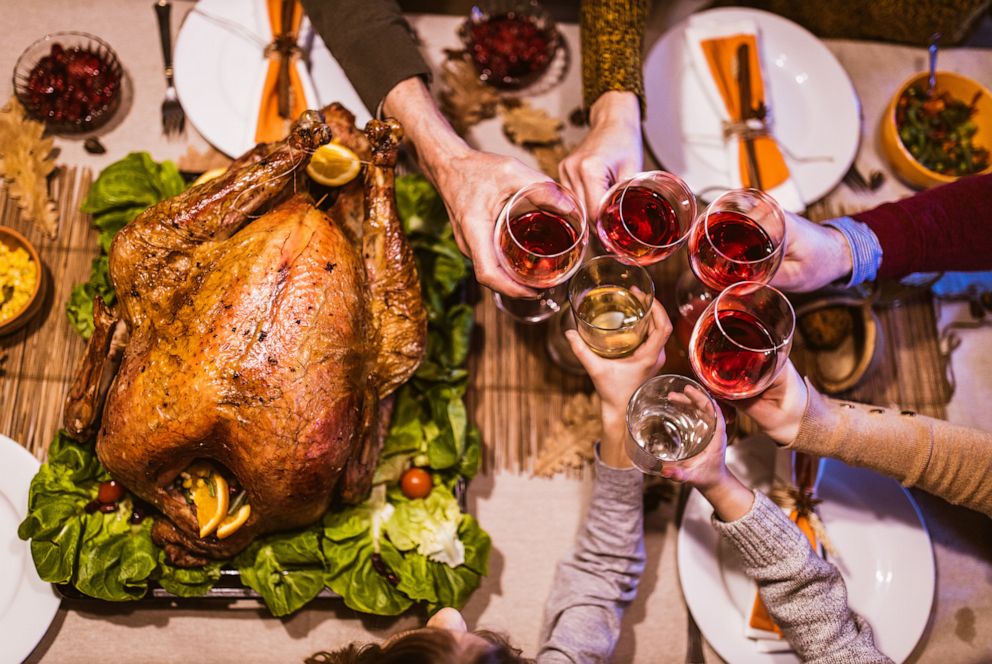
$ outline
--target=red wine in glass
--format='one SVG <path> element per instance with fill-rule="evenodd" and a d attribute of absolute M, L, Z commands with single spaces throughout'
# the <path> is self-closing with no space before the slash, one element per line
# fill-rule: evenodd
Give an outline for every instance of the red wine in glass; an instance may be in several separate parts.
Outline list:
<path fill-rule="evenodd" d="M 765 229 L 745 214 L 729 210 L 710 213 L 695 226 L 690 241 L 691 262 L 699 279 L 712 289 L 719 291 L 732 284 L 743 281 L 752 281 L 767 283 L 772 278 L 780 262 L 778 247 Z"/>
<path fill-rule="evenodd" d="M 597 219 L 597 233 L 605 248 L 613 253 L 642 265 L 649 265 L 662 260 L 674 252 L 684 240 L 695 213 L 695 199 L 684 182 L 669 173 L 653 171 L 638 175 L 630 180 L 616 184 L 606 195 Z"/>
<path fill-rule="evenodd" d="M 545 210 L 533 210 L 510 218 L 506 230 L 500 236 L 500 249 L 509 267 L 522 282 L 532 286 L 545 288 L 555 285 L 575 266 L 581 254 L 581 248 L 575 228 L 563 217 Z"/>
<path fill-rule="evenodd" d="M 690 341 L 690 361 L 698 377 L 716 396 L 729 399 L 738 399 L 753 396 L 766 387 L 775 376 L 777 368 L 777 346 L 771 333 L 758 317 L 747 311 L 733 310 L 724 310 L 702 317 Z"/>

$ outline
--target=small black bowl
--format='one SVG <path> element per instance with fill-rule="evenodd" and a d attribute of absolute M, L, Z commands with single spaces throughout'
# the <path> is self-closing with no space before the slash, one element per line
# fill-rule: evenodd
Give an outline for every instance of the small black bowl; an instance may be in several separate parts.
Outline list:
<path fill-rule="evenodd" d="M 45 36 L 32 44 L 21 54 L 14 68 L 13 81 L 15 94 L 29 116 L 45 123 L 47 128 L 54 133 L 68 134 L 88 132 L 105 124 L 119 108 L 122 96 L 123 70 L 116 54 L 106 42 L 92 35 L 79 32 L 57 32 Z"/>
<path fill-rule="evenodd" d="M 554 59 L 560 44 L 558 31 L 549 13 L 534 0 L 488 0 L 474 5 L 468 18 L 459 29 L 459 36 L 482 80 L 498 89 L 519 90 L 535 82 L 547 71 Z"/>

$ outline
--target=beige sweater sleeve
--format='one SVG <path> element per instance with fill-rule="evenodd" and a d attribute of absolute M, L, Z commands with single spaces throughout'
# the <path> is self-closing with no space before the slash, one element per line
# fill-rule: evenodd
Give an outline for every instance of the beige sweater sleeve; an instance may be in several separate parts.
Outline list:
<path fill-rule="evenodd" d="M 869 405 L 834 400 L 820 395 L 807 379 L 809 399 L 796 439 L 787 447 L 806 453 L 838 459 L 854 466 L 865 467 L 895 478 L 907 487 L 917 487 L 955 504 L 959 504 L 992 516 L 992 433 L 954 425 L 944 421 L 919 415 L 911 411 L 896 411 Z"/>

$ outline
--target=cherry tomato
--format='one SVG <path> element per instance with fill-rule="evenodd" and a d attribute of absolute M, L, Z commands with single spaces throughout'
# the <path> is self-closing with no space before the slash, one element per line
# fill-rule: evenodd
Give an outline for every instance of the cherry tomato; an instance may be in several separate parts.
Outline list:
<path fill-rule="evenodd" d="M 115 503 L 122 498 L 125 492 L 124 487 L 115 481 L 111 480 L 100 484 L 97 499 L 104 504 L 110 504 Z"/>
<path fill-rule="evenodd" d="M 402 493 L 408 498 L 413 499 L 423 498 L 429 495 L 432 489 L 433 483 L 431 474 L 423 468 L 414 467 L 405 471 L 401 477 L 400 484 Z"/>

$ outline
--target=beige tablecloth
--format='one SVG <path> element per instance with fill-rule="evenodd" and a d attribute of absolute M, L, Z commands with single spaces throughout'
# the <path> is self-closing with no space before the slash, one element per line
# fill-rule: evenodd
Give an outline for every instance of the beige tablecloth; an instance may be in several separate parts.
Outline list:
<path fill-rule="evenodd" d="M 414 614 L 394 620 L 355 615 L 336 602 L 318 602 L 285 621 L 271 618 L 254 603 L 115 606 L 65 603 L 50 631 L 29 660 L 64 663 L 115 660 L 143 662 L 253 662 L 298 661 L 317 650 L 380 637 L 396 629 L 415 625 L 423 618 Z M 469 508 L 494 538 L 490 575 L 464 608 L 469 625 L 507 632 L 526 654 L 535 653 L 543 605 L 556 564 L 571 546 L 589 494 L 590 480 L 541 480 L 503 473 L 478 477 L 469 490 Z M 177 158 L 190 144 L 202 150 L 207 145 L 192 127 L 182 139 L 170 141 L 161 136 L 158 114 L 164 88 L 152 1 L 110 0 L 94 3 L 61 0 L 33 3 L 0 0 L 5 31 L 0 44 L 0 71 L 9 72 L 22 49 L 44 33 L 68 29 L 94 32 L 113 45 L 130 74 L 133 93 L 126 116 L 101 139 L 110 152 L 102 157 L 86 154 L 78 141 L 59 140 L 62 162 L 101 168 L 135 148 L 147 150 L 157 159 Z M 912 661 L 971 664 L 992 661 L 992 520 L 917 493 L 934 543 L 938 579 L 932 621 Z M 663 507 L 647 516 L 646 539 L 649 564 L 637 599 L 626 615 L 616 662 L 683 662 L 686 642 L 686 615 L 675 562 L 675 533 L 670 507 Z M 836 40 L 827 44 L 851 75 L 863 103 L 864 126 L 859 162 L 863 169 L 886 168 L 877 155 L 874 140 L 876 121 L 887 97 L 904 78 L 924 65 L 922 50 Z M 417 16 L 413 19 L 433 63 L 438 63 L 442 46 L 455 46 L 454 17 Z M 992 84 L 992 53 L 981 51 L 944 52 L 941 63 Z M 534 102 L 564 118 L 580 101 L 578 67 L 573 67 L 563 84 Z M 495 122 L 478 127 L 471 139 L 484 148 L 529 157 L 507 144 Z M 988 411 L 987 399 L 970 403 L 968 394 L 959 390 L 950 413 Z M 666 19 L 679 13 L 667 6 L 657 10 L 648 37 L 660 35 Z M 903 196 L 908 191 L 890 177 L 876 199 Z M 856 198 L 841 186 L 834 198 L 867 207 L 871 199 Z M 566 24 L 563 31 L 577 54 L 577 27 Z M 174 26 L 192 5 L 181 1 L 174 7 Z M 0 100 L 10 95 L 10 78 L 0 75 Z M 988 391 L 992 375 L 984 372 L 971 378 Z M 707 662 L 721 661 L 709 648 Z"/>

